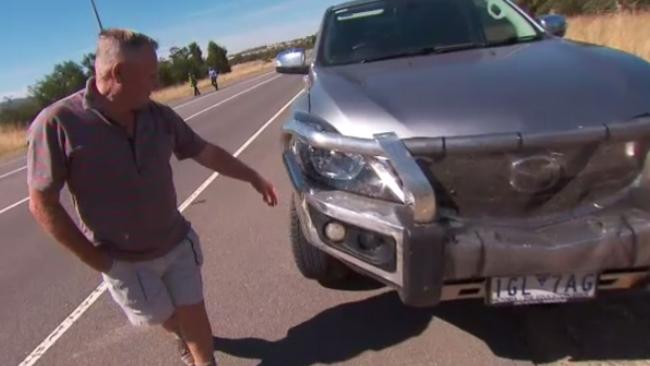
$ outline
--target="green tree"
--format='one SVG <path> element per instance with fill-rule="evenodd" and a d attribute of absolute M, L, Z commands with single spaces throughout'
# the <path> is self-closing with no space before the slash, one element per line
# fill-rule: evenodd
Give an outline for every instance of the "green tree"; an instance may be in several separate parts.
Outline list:
<path fill-rule="evenodd" d="M 29 91 L 31 95 L 38 103 L 40 107 L 44 107 L 55 101 L 65 97 L 83 88 L 86 80 L 86 75 L 83 70 L 82 66 L 72 61 L 67 61 L 60 64 L 55 65 L 53 72 L 47 75 L 33 86 L 29 87 Z"/>
<path fill-rule="evenodd" d="M 158 66 L 158 77 L 160 85 L 164 87 L 170 86 L 175 84 L 178 82 L 174 79 L 173 70 L 173 65 L 171 61 L 164 59 L 160 59 Z"/>
<path fill-rule="evenodd" d="M 196 42 L 193 42 L 188 45 L 187 50 L 188 48 L 190 58 L 194 61 L 199 64 L 203 64 L 204 60 L 203 61 L 202 51 L 200 47 Z"/>
<path fill-rule="evenodd" d="M 207 66 L 214 68 L 223 74 L 231 72 L 231 67 L 227 57 L 228 50 L 223 47 L 212 41 L 210 41 L 208 45 L 208 55 L 206 61 Z"/>
<path fill-rule="evenodd" d="M 205 62 L 203 58 L 202 51 L 198 44 L 195 42 L 191 42 L 188 46 L 190 64 L 190 68 L 193 73 L 198 77 L 199 77 L 207 73 L 207 69 L 205 65 Z"/>
<path fill-rule="evenodd" d="M 181 83 L 187 81 L 188 73 L 192 70 L 190 58 L 190 50 L 186 47 L 181 48 L 177 47 L 172 47 L 170 50 L 171 70 L 171 73 L 174 83 Z"/>
<path fill-rule="evenodd" d="M 91 77 L 95 75 L 95 61 L 96 57 L 95 53 L 89 53 L 84 55 L 82 59 L 81 64 L 83 67 L 87 78 Z"/>

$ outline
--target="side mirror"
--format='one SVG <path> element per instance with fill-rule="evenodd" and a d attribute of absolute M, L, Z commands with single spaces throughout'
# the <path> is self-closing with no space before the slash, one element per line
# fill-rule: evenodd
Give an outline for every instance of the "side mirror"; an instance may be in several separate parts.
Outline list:
<path fill-rule="evenodd" d="M 281 51 L 276 57 L 276 72 L 286 74 L 309 74 L 309 67 L 306 61 L 306 54 L 304 49 L 297 48 Z"/>
<path fill-rule="evenodd" d="M 550 33 L 556 36 L 560 37 L 564 37 L 566 33 L 567 29 L 567 25 L 566 18 L 560 15 L 544 15 L 538 19 L 541 25 Z"/>

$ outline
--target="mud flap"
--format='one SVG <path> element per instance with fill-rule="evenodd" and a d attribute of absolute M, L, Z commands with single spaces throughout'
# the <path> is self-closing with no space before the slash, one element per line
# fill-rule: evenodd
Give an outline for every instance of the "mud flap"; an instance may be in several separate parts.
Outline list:
<path fill-rule="evenodd" d="M 408 237 L 405 241 L 403 249 L 404 271 L 404 278 L 403 287 L 400 291 L 400 296 L 403 302 L 409 306 L 426 307 L 437 305 L 440 301 L 444 276 L 444 242 L 444 229 L 437 225 L 415 226 L 408 229 Z"/>

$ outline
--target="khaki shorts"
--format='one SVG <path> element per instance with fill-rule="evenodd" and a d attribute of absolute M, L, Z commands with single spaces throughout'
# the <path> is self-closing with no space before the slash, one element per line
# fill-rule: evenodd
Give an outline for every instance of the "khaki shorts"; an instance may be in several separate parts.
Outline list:
<path fill-rule="evenodd" d="M 201 271 L 203 257 L 199 237 L 194 231 L 190 229 L 189 235 L 170 252 L 164 256 L 153 260 L 137 262 L 115 261 L 109 271 L 101 276 L 107 285 L 113 299 L 122 309 L 132 324 L 137 325 L 157 325 L 161 324 L 171 317 L 176 307 L 186 305 L 194 305 L 203 301 L 203 289 Z"/>

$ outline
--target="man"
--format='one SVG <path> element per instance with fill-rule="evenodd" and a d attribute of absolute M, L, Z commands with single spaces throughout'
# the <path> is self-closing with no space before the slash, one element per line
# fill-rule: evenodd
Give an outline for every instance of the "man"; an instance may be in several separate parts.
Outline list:
<path fill-rule="evenodd" d="M 100 33 L 95 66 L 96 76 L 88 80 L 86 88 L 44 109 L 30 127 L 28 158 L 28 177 L 31 212 L 42 227 L 62 245 L 92 268 L 102 273 L 112 295 L 133 325 L 160 325 L 175 336 L 185 363 L 189 365 L 216 365 L 213 354 L 212 334 L 204 303 L 200 268 L 203 260 L 199 239 L 189 223 L 179 212 L 169 161 L 173 152 L 179 160 L 191 158 L 206 167 L 231 177 L 250 183 L 271 207 L 278 203 L 274 187 L 257 173 L 222 149 L 203 140 L 170 107 L 150 101 L 149 97 L 157 82 L 156 42 L 144 35 L 124 30 L 112 29 Z M 80 231 L 59 202 L 59 193 L 66 182 L 82 222 Z"/>
<path fill-rule="evenodd" d="M 209 76 L 211 80 L 211 83 L 215 89 L 215 91 L 218 90 L 217 77 L 218 79 L 218 71 L 214 68 L 210 67 L 208 71 Z"/>
<path fill-rule="evenodd" d="M 201 94 L 197 86 L 197 81 L 193 73 L 191 72 L 189 72 L 189 81 L 193 89 L 194 95 L 195 96 L 201 95 Z"/>

